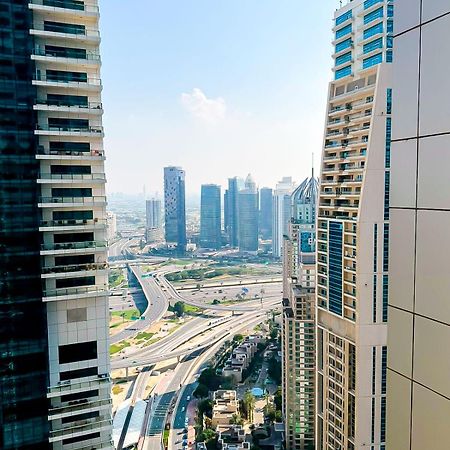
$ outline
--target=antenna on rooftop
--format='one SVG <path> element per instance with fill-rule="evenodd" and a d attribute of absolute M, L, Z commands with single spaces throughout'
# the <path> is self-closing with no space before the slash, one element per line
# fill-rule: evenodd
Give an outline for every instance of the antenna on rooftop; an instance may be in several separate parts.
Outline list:
<path fill-rule="evenodd" d="M 312 178 L 314 178 L 314 152 L 312 152 Z"/>

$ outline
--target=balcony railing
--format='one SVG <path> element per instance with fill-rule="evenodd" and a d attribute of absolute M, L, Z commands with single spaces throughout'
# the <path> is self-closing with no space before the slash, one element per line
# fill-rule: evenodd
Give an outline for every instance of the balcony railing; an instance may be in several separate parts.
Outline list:
<path fill-rule="evenodd" d="M 58 415 L 70 412 L 75 412 L 85 410 L 91 408 L 97 408 L 103 406 L 109 406 L 113 401 L 109 399 L 107 400 L 87 401 L 87 400 L 75 402 L 71 405 L 67 405 L 55 407 L 51 407 L 49 410 L 49 415 L 51 416 Z"/>
<path fill-rule="evenodd" d="M 86 241 L 84 242 L 76 242 L 58 243 L 44 244 L 40 247 L 43 251 L 62 250 L 82 249 L 101 248 L 107 248 L 107 241 Z"/>
<path fill-rule="evenodd" d="M 77 54 L 68 52 L 56 51 L 49 50 L 44 47 L 35 47 L 32 54 L 36 56 L 52 57 L 59 58 L 80 60 L 89 61 L 96 61 L 94 62 L 100 61 L 100 54 L 96 52 L 89 51 L 81 52 Z"/>
<path fill-rule="evenodd" d="M 75 287 L 45 290 L 44 289 L 43 296 L 46 297 L 54 297 L 74 295 L 90 294 L 97 295 L 108 292 L 108 286 L 104 285 L 100 286 L 97 285 L 95 286 Z"/>
<path fill-rule="evenodd" d="M 75 226 L 98 225 L 106 225 L 106 220 L 102 219 L 67 219 L 63 220 L 45 220 L 40 222 L 40 227 L 60 227 Z"/>
<path fill-rule="evenodd" d="M 80 134 L 83 133 L 103 133 L 103 127 L 96 127 L 92 126 L 86 127 L 79 127 L 59 126 L 37 125 L 36 131 L 48 131 L 67 132 Z"/>
<path fill-rule="evenodd" d="M 85 151 L 65 149 L 47 149 L 43 146 L 39 146 L 38 149 L 37 154 L 44 155 L 54 155 L 63 156 L 61 155 L 71 156 L 102 157 L 104 156 L 104 151 L 100 149 L 92 149 L 86 152 Z"/>
<path fill-rule="evenodd" d="M 67 102 L 54 100 L 40 99 L 36 100 L 36 105 L 41 105 L 59 107 L 79 108 L 86 109 L 102 109 L 102 103 L 100 102 L 89 102 L 85 104 L 68 104 Z"/>
<path fill-rule="evenodd" d="M 86 421 L 87 423 L 80 425 L 74 425 L 60 430 L 50 431 L 50 439 L 58 437 L 68 437 L 73 434 L 84 432 L 92 430 L 99 430 L 105 427 L 110 427 L 112 424 L 112 420 L 108 419 L 106 420 L 100 417 L 93 420 Z"/>
<path fill-rule="evenodd" d="M 104 181 L 106 177 L 104 173 L 95 173 L 93 174 L 40 174 L 38 178 L 44 180 L 54 180 L 56 181 L 60 180 L 83 181 L 96 181 L 94 180 Z"/>
<path fill-rule="evenodd" d="M 44 73 L 36 73 L 33 81 L 42 81 L 50 83 L 58 83 L 64 85 L 70 84 L 75 85 L 80 88 L 84 86 L 101 86 L 101 79 L 98 77 L 93 77 L 89 76 L 88 78 L 84 79 L 73 79 L 61 78 L 49 77 Z"/>
<path fill-rule="evenodd" d="M 55 274 L 73 272 L 87 271 L 106 270 L 108 267 L 108 263 L 103 262 L 101 263 L 75 264 L 73 265 L 48 266 L 44 266 L 42 269 L 42 274 Z"/>
<path fill-rule="evenodd" d="M 89 204 L 102 203 L 106 202 L 106 196 L 82 197 L 52 197 L 41 197 L 39 203 L 78 203 Z"/>
<path fill-rule="evenodd" d="M 76 38 L 90 37 L 99 38 L 100 36 L 99 30 L 97 28 L 85 27 L 84 28 L 74 27 L 69 24 L 53 24 L 50 28 L 49 26 L 45 27 L 43 23 L 34 23 L 32 29 L 38 31 L 44 31 L 50 33 L 59 33 L 75 37 Z M 32 4 L 36 2 L 31 1 Z"/>
<path fill-rule="evenodd" d="M 56 8 L 60 8 L 65 9 L 77 11 L 82 11 L 90 13 L 98 13 L 99 11 L 98 6 L 83 4 L 85 3 L 81 1 L 59 0 L 29 0 L 30 5 L 31 4 Z"/>

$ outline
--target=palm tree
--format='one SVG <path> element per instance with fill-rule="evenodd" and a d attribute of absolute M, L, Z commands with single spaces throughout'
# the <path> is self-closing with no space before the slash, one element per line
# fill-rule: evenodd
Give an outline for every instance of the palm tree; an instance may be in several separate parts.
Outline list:
<path fill-rule="evenodd" d="M 253 421 L 253 411 L 255 406 L 256 400 L 254 395 L 249 391 L 247 391 L 244 395 L 243 401 L 247 412 L 247 417 L 249 421 Z"/>

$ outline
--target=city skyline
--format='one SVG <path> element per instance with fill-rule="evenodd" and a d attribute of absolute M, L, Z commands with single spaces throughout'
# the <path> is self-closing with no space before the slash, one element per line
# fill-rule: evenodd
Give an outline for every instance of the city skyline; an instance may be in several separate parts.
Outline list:
<path fill-rule="evenodd" d="M 323 134 L 322 125 L 331 58 L 330 11 L 339 6 L 338 0 L 301 4 L 292 0 L 275 5 L 271 2 L 262 5 L 256 0 L 243 3 L 235 0 L 217 5 L 204 0 L 191 4 L 168 2 L 146 2 L 130 1 L 130 7 L 124 10 L 121 2 L 114 0 L 101 0 L 103 98 L 105 109 L 105 145 L 108 150 L 106 165 L 108 176 L 107 192 L 141 192 L 144 183 L 148 192 L 162 192 L 160 174 L 163 167 L 169 165 L 181 166 L 187 171 L 186 193 L 200 192 L 200 184 L 215 183 L 225 187 L 227 178 L 234 175 L 236 159 L 244 170 L 239 175 L 244 178 L 250 171 L 261 186 L 272 186 L 295 167 L 297 173 L 291 175 L 297 180 L 302 180 L 310 174 L 310 155 L 313 150 L 318 168 Z M 205 167 L 217 171 L 217 177 L 210 179 L 204 176 Z M 310 41 L 310 26 L 316 31 L 312 46 L 304 46 L 301 42 Z M 306 15 L 309 19 L 309 27 L 298 27 Z M 139 76 L 124 77 L 123 65 L 128 66 L 128 72 Z M 291 55 L 300 55 L 307 64 Z"/>

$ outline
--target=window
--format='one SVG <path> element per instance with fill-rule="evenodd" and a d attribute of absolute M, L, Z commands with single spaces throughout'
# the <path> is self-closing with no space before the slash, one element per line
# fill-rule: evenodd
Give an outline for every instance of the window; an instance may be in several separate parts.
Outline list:
<path fill-rule="evenodd" d="M 97 376 L 98 374 L 98 369 L 97 367 L 93 367 L 91 368 L 80 369 L 74 370 L 61 372 L 60 375 L 60 381 L 64 381 L 81 378 L 93 376 Z"/>
<path fill-rule="evenodd" d="M 383 17 L 384 9 L 385 8 L 381 7 L 364 16 L 364 24 L 367 24 L 379 18 L 381 18 Z"/>
<path fill-rule="evenodd" d="M 353 43 L 352 39 L 350 38 L 349 38 L 335 45 L 335 52 L 337 53 L 351 47 Z"/>
<path fill-rule="evenodd" d="M 333 222 L 329 221 L 329 261 L 328 265 L 329 281 L 329 310 L 335 314 L 342 315 L 342 253 L 343 231 L 343 225 L 339 222 Z"/>
<path fill-rule="evenodd" d="M 374 235 L 373 242 L 373 272 L 377 272 L 377 226 L 378 228 L 377 224 L 374 224 L 374 232 L 373 237 Z"/>
<path fill-rule="evenodd" d="M 389 275 L 385 274 L 383 276 L 383 292 L 382 290 L 383 295 L 382 312 L 382 320 L 385 324 L 388 320 L 388 279 Z"/>
<path fill-rule="evenodd" d="M 336 31 L 335 35 L 335 39 L 339 39 L 344 36 L 352 32 L 352 24 L 350 24 Z"/>
<path fill-rule="evenodd" d="M 387 32 L 389 33 L 393 33 L 394 29 L 393 31 L 393 22 L 392 20 L 388 20 L 387 23 Z"/>
<path fill-rule="evenodd" d="M 99 432 L 95 432 L 97 433 L 92 433 L 75 437 L 66 439 L 63 439 L 62 444 L 63 442 L 63 445 L 73 444 L 74 443 L 97 438 L 101 437 Z"/>
<path fill-rule="evenodd" d="M 383 271 L 386 272 L 388 271 L 389 263 L 389 224 L 384 224 L 383 249 Z"/>
<path fill-rule="evenodd" d="M 81 72 L 60 71 L 56 70 L 46 70 L 47 81 L 64 82 L 87 82 L 87 73 Z"/>
<path fill-rule="evenodd" d="M 372 319 L 373 323 L 376 323 L 377 321 L 377 276 L 375 273 L 373 276 L 373 304 Z"/>
<path fill-rule="evenodd" d="M 392 63 L 393 59 L 393 54 L 392 50 L 387 50 L 386 53 L 386 62 L 391 63 Z"/>
<path fill-rule="evenodd" d="M 335 65 L 336 66 L 338 66 L 350 61 L 351 61 L 352 57 L 352 52 L 350 51 L 336 58 Z"/>
<path fill-rule="evenodd" d="M 55 152 L 73 152 L 71 151 L 83 153 L 86 152 L 90 152 L 90 143 L 86 142 L 50 142 L 49 144 L 50 152 L 54 151 Z"/>
<path fill-rule="evenodd" d="M 363 69 L 365 69 L 381 63 L 382 61 L 382 53 L 378 53 L 378 54 L 371 57 L 363 60 Z"/>
<path fill-rule="evenodd" d="M 389 88 L 387 90 L 387 108 L 386 112 L 387 114 L 391 114 L 392 112 L 392 90 L 393 89 Z"/>
<path fill-rule="evenodd" d="M 386 397 L 382 397 L 381 400 L 381 419 L 380 432 L 380 436 L 381 442 L 385 442 L 386 436 Z"/>
<path fill-rule="evenodd" d="M 75 287 L 79 287 L 86 286 L 95 285 L 95 276 L 88 276 L 90 277 L 86 277 L 66 278 L 56 279 L 56 289 L 68 288 Z"/>
<path fill-rule="evenodd" d="M 72 34 L 78 34 L 85 35 L 85 26 L 83 25 L 64 23 L 48 21 L 44 21 L 44 30 L 46 31 L 63 33 Z"/>
<path fill-rule="evenodd" d="M 90 341 L 88 342 L 84 342 L 59 346 L 59 364 L 65 364 L 75 362 L 83 361 L 92 360 L 97 358 L 97 341 Z"/>
<path fill-rule="evenodd" d="M 69 198 L 76 197 L 92 197 L 92 188 L 53 188 L 51 192 L 52 192 L 52 197 L 58 197 L 62 198 L 69 197 Z"/>
<path fill-rule="evenodd" d="M 389 116 L 386 120 L 386 128 L 385 149 L 385 166 L 386 168 L 390 168 L 390 155 L 391 147 L 392 127 L 392 120 Z"/>
<path fill-rule="evenodd" d="M 383 38 L 379 38 L 366 44 L 364 44 L 363 49 L 363 53 L 365 54 L 373 51 L 377 49 L 379 49 L 383 47 Z"/>
<path fill-rule="evenodd" d="M 99 417 L 100 414 L 99 411 L 91 411 L 93 412 L 89 412 L 70 416 L 64 417 L 61 419 L 61 423 L 64 424 L 82 420 L 85 420 L 93 418 Z"/>
<path fill-rule="evenodd" d="M 335 19 L 335 24 L 336 26 L 341 24 L 352 17 L 352 10 L 349 10 L 349 11 L 341 15 Z"/>
<path fill-rule="evenodd" d="M 350 65 L 336 71 L 335 74 L 335 79 L 337 80 L 349 75 L 351 75 L 352 71 L 351 70 L 351 65 Z"/>
<path fill-rule="evenodd" d="M 96 397 L 99 395 L 99 390 L 93 390 L 89 391 L 85 391 L 72 394 L 69 394 L 61 396 L 61 402 L 70 402 L 87 399 L 89 398 Z"/>
<path fill-rule="evenodd" d="M 387 364 L 387 347 L 383 345 L 382 350 L 382 361 L 381 382 L 381 391 L 382 395 L 386 394 L 386 384 Z"/>
<path fill-rule="evenodd" d="M 67 310 L 67 322 L 70 323 L 78 322 L 87 321 L 87 308 L 73 308 L 75 309 L 71 309 Z"/>
<path fill-rule="evenodd" d="M 388 18 L 392 18 L 394 15 L 394 5 L 390 4 L 388 4 L 387 9 L 387 16 Z"/>
<path fill-rule="evenodd" d="M 383 2 L 385 0 L 366 0 L 364 3 L 364 9 L 367 9 L 375 5 L 375 4 Z"/>
<path fill-rule="evenodd" d="M 366 39 L 377 34 L 383 33 L 383 23 L 380 22 L 380 23 L 376 25 L 365 30 L 363 34 L 363 38 Z"/>
<path fill-rule="evenodd" d="M 46 104 L 50 105 L 61 106 L 79 106 L 88 107 L 88 96 L 70 95 L 55 94 L 47 93 L 47 99 Z"/>

